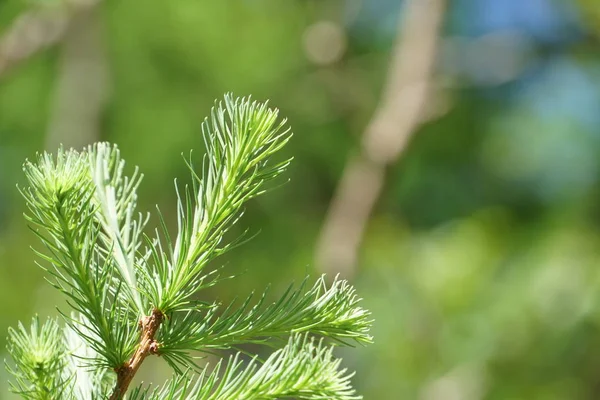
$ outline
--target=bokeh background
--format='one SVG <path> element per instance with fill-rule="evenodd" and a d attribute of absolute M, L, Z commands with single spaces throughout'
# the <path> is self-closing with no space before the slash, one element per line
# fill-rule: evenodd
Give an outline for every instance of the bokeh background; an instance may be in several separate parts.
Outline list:
<path fill-rule="evenodd" d="M 189 181 L 181 153 L 203 154 L 200 125 L 215 100 L 230 92 L 269 101 L 287 117 L 295 135 L 286 152 L 295 157 L 288 184 L 250 203 L 240 229 L 248 225 L 258 237 L 220 260 L 237 277 L 201 295 L 227 301 L 273 284 L 273 298 L 291 282 L 341 270 L 357 287 L 366 307 L 373 311 L 375 345 L 338 351 L 346 367 L 357 371 L 353 384 L 366 399 L 466 400 L 489 399 L 600 399 L 600 4 L 595 0 L 250 0 L 228 1 L 188 0 L 0 0 L 0 348 L 4 348 L 6 329 L 36 313 L 55 316 L 60 297 L 46 284 L 29 247 L 38 245 L 23 218 L 23 203 L 15 186 L 23 181 L 22 162 L 43 150 L 55 151 L 59 143 L 77 147 L 101 140 L 117 143 L 129 165 L 138 165 L 146 175 L 140 190 L 140 209 L 152 211 L 156 203 L 172 222 L 175 200 L 173 180 Z M 374 199 L 357 243 L 345 238 L 341 228 L 333 245 L 326 240 L 325 225 L 341 223 L 331 216 L 335 199 L 349 204 L 341 224 L 360 225 L 364 197 Z M 347 200 L 339 182 L 357 162 L 372 166 L 381 188 L 368 175 L 355 192 L 360 201 Z M 368 147 L 370 136 L 385 147 L 399 147 L 383 164 Z M 155 381 L 169 372 L 159 363 L 144 366 L 144 378 Z M 377 115 L 403 118 L 380 129 L 371 129 Z M 328 246 L 337 246 L 333 256 L 326 257 Z M 10 398 L 2 382 L 0 398 Z"/>

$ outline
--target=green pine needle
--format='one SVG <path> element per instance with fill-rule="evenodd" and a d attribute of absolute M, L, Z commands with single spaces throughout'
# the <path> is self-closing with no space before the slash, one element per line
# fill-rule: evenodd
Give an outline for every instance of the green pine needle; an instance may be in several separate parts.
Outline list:
<path fill-rule="evenodd" d="M 99 143 L 80 151 L 59 149 L 55 157 L 45 153 L 25 163 L 24 170 L 29 184 L 21 190 L 27 205 L 26 219 L 44 247 L 36 252 L 51 284 L 66 296 L 70 311 L 61 310 L 65 326 L 51 320 L 42 325 L 35 317 L 29 330 L 22 325 L 10 330 L 8 350 L 14 362 L 7 367 L 12 375 L 11 389 L 26 399 L 122 399 L 136 371 L 147 356 L 161 355 L 179 375 L 160 389 L 133 389 L 128 399 L 183 399 L 244 400 L 290 398 L 356 400 L 348 375 L 322 339 L 345 345 L 370 343 L 370 313 L 359 306 L 360 300 L 347 281 L 337 279 L 328 286 L 323 276 L 310 288 L 306 279 L 297 289 L 291 286 L 276 302 L 268 303 L 266 290 L 252 306 L 252 296 L 237 306 L 200 305 L 193 297 L 202 289 L 221 282 L 216 270 L 207 268 L 208 263 L 241 243 L 241 238 L 227 242 L 224 235 L 241 219 L 245 202 L 266 192 L 291 162 L 272 160 L 292 137 L 289 128 L 267 104 L 228 95 L 218 103 L 201 126 L 207 152 L 198 171 L 187 161 L 192 177 L 192 186 L 177 189 L 177 228 L 173 239 L 159 211 L 159 227 L 152 238 L 143 232 L 149 217 L 136 212 L 137 190 L 143 176 L 136 169 L 128 176 L 117 146 Z M 212 352 L 249 343 L 280 344 L 288 343 L 261 364 L 255 357 L 245 368 L 238 355 L 225 366 L 221 361 L 211 373 L 204 371 L 195 380 L 183 372 L 197 369 L 192 352 Z"/>
<path fill-rule="evenodd" d="M 26 217 L 35 233 L 46 248 L 45 252 L 35 251 L 49 266 L 48 271 L 53 278 L 52 283 L 68 297 L 69 305 L 88 321 L 94 335 L 87 337 L 90 346 L 102 356 L 100 364 L 114 368 L 126 361 L 133 349 L 137 340 L 137 331 L 130 326 L 139 319 L 137 310 L 130 307 L 127 294 L 136 290 L 122 285 L 116 260 L 102 245 L 102 214 L 96 200 L 97 194 L 89 166 L 90 152 L 79 153 L 73 150 L 65 151 L 60 149 L 54 161 L 47 152 L 39 157 L 37 164 L 26 162 L 24 169 L 30 186 L 22 191 L 29 211 Z M 69 320 L 74 330 L 80 330 L 77 320 Z"/>
<path fill-rule="evenodd" d="M 204 282 L 206 277 L 203 271 L 208 262 L 230 249 L 235 243 L 223 243 L 223 236 L 241 216 L 243 203 L 267 191 L 265 184 L 279 176 L 289 164 L 290 160 L 273 163 L 271 157 L 287 143 L 292 134 L 285 126 L 285 121 L 278 121 L 278 111 L 267 107 L 267 103 L 259 103 L 248 98 L 236 99 L 228 94 L 223 102 L 218 104 L 201 126 L 207 151 L 200 175 L 194 169 L 190 160 L 188 165 L 192 174 L 193 188 L 186 188 L 178 194 L 178 227 L 175 244 L 167 243 L 168 253 L 164 252 L 160 243 L 153 248 L 154 269 L 143 285 L 153 304 L 164 313 L 186 308 L 190 298 Z M 169 233 L 163 228 L 163 236 L 169 240 Z"/>
<path fill-rule="evenodd" d="M 37 400 L 53 399 L 58 394 L 63 394 L 68 386 L 68 378 L 63 375 L 65 364 L 65 346 L 59 326 L 54 320 L 47 320 L 44 324 L 40 324 L 39 318 L 34 317 L 29 332 L 20 322 L 17 330 L 9 328 L 8 344 L 7 349 L 15 364 L 12 368 L 7 362 L 7 369 L 13 375 L 14 379 L 11 383 L 11 390 L 26 399 Z"/>
<path fill-rule="evenodd" d="M 193 361 L 190 351 L 210 351 L 229 348 L 246 343 L 265 343 L 266 339 L 287 337 L 292 333 L 308 332 L 337 340 L 343 343 L 350 340 L 365 344 L 370 343 L 372 339 L 368 333 L 371 322 L 369 318 L 370 313 L 358 306 L 359 301 L 353 288 L 344 280 L 335 280 L 328 289 L 325 280 L 322 276 L 309 290 L 305 291 L 307 280 L 295 291 L 291 285 L 278 301 L 265 306 L 267 292 L 263 293 L 256 305 L 250 306 L 252 296 L 248 297 L 236 310 L 232 304 L 222 311 L 217 307 L 212 307 L 207 310 L 197 309 L 172 315 L 158 336 L 161 343 L 160 354 L 175 368 L 189 366 Z"/>
<path fill-rule="evenodd" d="M 274 400 L 284 398 L 294 398 L 310 400 L 351 400 L 360 399 L 350 385 L 350 379 L 353 374 L 348 374 L 345 369 L 340 369 L 340 361 L 332 356 L 333 347 L 324 346 L 322 341 L 317 342 L 308 335 L 291 335 L 286 346 L 272 354 L 262 365 L 253 359 L 245 368 L 239 354 L 229 359 L 228 363 L 219 362 L 211 373 L 207 373 L 205 369 L 196 382 L 192 382 L 185 376 L 178 376 L 161 388 L 153 390 L 138 388 L 131 392 L 130 400 L 144 399 L 149 400 Z"/>

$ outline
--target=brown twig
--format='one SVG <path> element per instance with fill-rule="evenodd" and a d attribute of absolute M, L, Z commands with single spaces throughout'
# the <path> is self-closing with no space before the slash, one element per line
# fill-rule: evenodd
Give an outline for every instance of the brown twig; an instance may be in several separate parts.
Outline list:
<path fill-rule="evenodd" d="M 316 265 L 324 272 L 339 273 L 349 279 L 354 273 L 358 251 L 368 219 L 384 185 L 386 167 L 396 161 L 405 148 L 412 134 L 416 131 L 423 117 L 424 106 L 427 102 L 436 60 L 439 35 L 447 0 L 408 0 L 405 6 L 405 11 L 394 49 L 386 83 L 378 109 L 364 133 L 360 154 L 348 162 L 332 201 L 317 246 Z"/>
<path fill-rule="evenodd" d="M 160 311 L 155 309 L 150 316 L 143 317 L 140 322 L 141 328 L 141 339 L 136 350 L 128 362 L 116 369 L 117 377 L 117 381 L 113 393 L 108 400 L 118 400 L 122 399 L 135 375 L 146 357 L 152 354 L 156 354 L 158 350 L 158 344 L 155 339 L 155 335 L 164 319 L 164 314 Z"/>

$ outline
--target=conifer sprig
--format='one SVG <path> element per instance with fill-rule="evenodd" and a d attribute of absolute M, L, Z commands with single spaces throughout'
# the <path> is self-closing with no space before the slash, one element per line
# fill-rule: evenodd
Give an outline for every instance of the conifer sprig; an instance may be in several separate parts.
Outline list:
<path fill-rule="evenodd" d="M 203 288 L 220 283 L 216 270 L 206 268 L 209 262 L 240 243 L 239 239 L 227 242 L 224 235 L 242 216 L 244 203 L 269 189 L 267 183 L 281 175 L 291 160 L 276 162 L 271 158 L 290 140 L 291 132 L 267 104 L 227 95 L 223 102 L 217 103 L 201 127 L 207 151 L 199 172 L 188 162 L 192 177 L 192 186 L 177 190 L 177 230 L 173 240 L 159 211 L 159 228 L 153 238 L 142 233 L 149 218 L 136 212 L 137 190 L 143 176 L 136 170 L 128 177 L 118 147 L 100 142 L 81 151 L 59 149 L 55 158 L 45 153 L 23 167 L 29 184 L 21 190 L 28 208 L 26 218 L 46 250 L 37 252 L 50 276 L 48 280 L 66 296 L 72 312 L 62 311 L 65 327 L 52 320 L 42 325 L 35 318 L 29 331 L 21 325 L 10 333 L 8 350 L 14 361 L 9 370 L 15 377 L 11 387 L 25 399 L 124 399 L 133 378 L 147 356 L 161 355 L 179 374 L 159 390 L 134 389 L 129 399 L 191 399 L 240 400 L 284 398 L 347 400 L 357 398 L 349 383 L 351 375 L 340 369 L 324 339 L 330 339 L 340 344 L 369 343 L 370 313 L 359 306 L 360 300 L 348 282 L 336 279 L 328 286 L 323 276 L 310 288 L 305 280 L 296 290 L 292 286 L 277 301 L 269 303 L 266 290 L 253 306 L 251 296 L 239 305 L 200 305 L 192 297 Z M 279 346 L 288 338 L 287 345 L 273 353 L 262 365 L 256 357 L 245 367 L 239 355 L 194 379 L 183 371 L 198 370 L 192 353 L 237 348 L 246 343 L 267 343 L 270 338 Z"/>
<path fill-rule="evenodd" d="M 100 214 L 94 200 L 96 193 L 88 166 L 89 152 L 64 151 L 59 149 L 55 161 L 47 152 L 38 158 L 38 163 L 26 162 L 24 169 L 30 186 L 22 191 L 29 212 L 25 215 L 33 230 L 46 248 L 46 252 L 35 251 L 46 263 L 44 267 L 53 276 L 51 283 L 68 297 L 69 305 L 86 319 L 93 334 L 87 337 L 89 344 L 101 356 L 93 362 L 113 369 L 125 362 L 135 347 L 138 332 L 130 326 L 137 320 L 136 310 L 131 309 L 124 295 L 123 286 L 117 278 L 118 272 L 114 258 L 106 256 L 99 245 L 101 233 Z M 67 318 L 69 324 L 83 336 L 79 320 Z"/>
<path fill-rule="evenodd" d="M 114 373 L 110 370 L 105 368 L 93 368 L 93 364 L 89 361 L 99 358 L 97 352 L 93 350 L 79 332 L 82 332 L 87 336 L 94 335 L 91 331 L 85 328 L 90 325 L 85 320 L 81 320 L 78 325 L 80 328 L 78 332 L 68 326 L 64 330 L 64 341 L 66 349 L 65 364 L 63 375 L 69 379 L 68 399 L 79 400 L 97 400 L 104 399 L 109 391 L 114 387 L 115 381 Z M 77 319 L 76 314 L 70 318 Z"/>
<path fill-rule="evenodd" d="M 270 158 L 287 143 L 291 136 L 290 128 L 285 128 L 285 120 L 278 122 L 278 110 L 268 108 L 266 103 L 252 102 L 249 98 L 235 99 L 227 94 L 224 102 L 217 105 L 201 126 L 206 148 L 206 152 L 200 174 L 193 168 L 191 160 L 188 165 L 192 174 L 192 188 L 185 187 L 182 193 L 178 191 L 177 219 L 178 227 L 175 242 L 171 246 L 168 232 L 163 228 L 163 235 L 167 240 L 168 254 L 164 253 L 161 244 L 153 247 L 154 272 L 146 282 L 146 290 L 153 304 L 164 313 L 184 309 L 188 304 L 188 300 L 206 280 L 206 274 L 202 272 L 208 262 L 231 248 L 236 243 L 223 243 L 223 236 L 240 217 L 244 202 L 265 192 L 265 183 L 279 176 L 290 163 L 290 159 L 274 164 Z"/>
<path fill-rule="evenodd" d="M 308 336 L 295 334 L 291 336 L 286 346 L 272 354 L 262 365 L 253 359 L 245 368 L 239 354 L 231 358 L 226 365 L 221 360 L 210 374 L 206 369 L 194 383 L 184 375 L 180 375 L 161 388 L 155 390 L 136 388 L 132 393 L 130 400 L 142 399 L 189 400 L 273 400 L 285 398 L 295 398 L 311 400 L 351 400 L 360 399 L 350 385 L 350 379 L 353 374 L 348 374 L 345 369 L 340 369 L 340 361 L 332 356 L 333 347 L 324 345 L 322 340 L 316 341 Z"/>
<path fill-rule="evenodd" d="M 140 317 L 148 311 L 142 301 L 138 288 L 136 276 L 140 271 L 144 271 L 144 265 L 139 266 L 138 251 L 141 244 L 141 233 L 148 220 L 140 214 L 136 214 L 135 209 L 137 202 L 137 189 L 143 178 L 136 167 L 131 178 L 123 174 L 125 163 L 121 158 L 118 148 L 104 143 L 100 143 L 88 149 L 90 174 L 95 186 L 95 194 L 94 199 L 97 206 L 96 216 L 102 229 L 99 236 L 99 247 L 105 251 L 104 258 L 113 260 L 118 272 L 118 276 L 123 283 L 122 290 Z"/>
<path fill-rule="evenodd" d="M 360 300 L 356 295 L 354 289 L 344 280 L 335 280 L 328 289 L 324 275 L 309 290 L 305 290 L 307 279 L 295 291 L 291 285 L 277 301 L 267 305 L 267 290 L 263 293 L 256 304 L 251 307 L 252 295 L 235 308 L 233 302 L 223 310 L 216 306 L 174 314 L 169 318 L 160 334 L 161 355 L 176 368 L 189 366 L 193 361 L 190 351 L 211 351 L 230 348 L 246 343 L 264 343 L 269 339 L 286 337 L 293 333 L 309 332 L 343 342 L 351 340 L 363 344 L 370 343 L 372 339 L 368 333 L 371 324 L 369 312 L 358 306 Z"/>
<path fill-rule="evenodd" d="M 20 322 L 17 329 L 9 328 L 9 339 L 7 349 L 14 362 L 16 367 L 7 366 L 8 371 L 13 375 L 14 379 L 10 384 L 11 390 L 26 399 L 37 400 L 51 399 L 53 395 L 64 395 L 67 391 L 69 379 L 62 374 L 66 364 L 65 349 L 62 333 L 59 326 L 55 320 L 48 319 L 44 324 L 40 324 L 39 318 L 35 317 L 32 321 L 30 330 L 27 330 Z"/>

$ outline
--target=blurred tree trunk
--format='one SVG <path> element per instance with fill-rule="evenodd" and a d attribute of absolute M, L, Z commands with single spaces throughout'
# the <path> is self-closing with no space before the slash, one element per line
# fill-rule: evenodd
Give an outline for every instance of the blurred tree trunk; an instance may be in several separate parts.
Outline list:
<path fill-rule="evenodd" d="M 446 7 L 446 0 L 406 0 L 396 42 L 392 51 L 387 80 L 376 112 L 364 133 L 360 153 L 348 161 L 331 203 L 317 246 L 316 265 L 323 272 L 350 278 L 355 274 L 358 252 L 367 223 L 384 185 L 386 168 L 399 158 L 413 133 L 417 130 L 425 116 L 425 106 L 433 89 L 432 81 L 438 49 L 439 35 Z"/>
<path fill-rule="evenodd" d="M 109 93 L 109 69 L 104 40 L 104 29 L 101 6 L 97 6 L 73 15 L 63 39 L 59 64 L 59 68 L 46 141 L 46 148 L 53 152 L 61 144 L 67 147 L 79 148 L 100 140 L 101 119 Z"/>
<path fill-rule="evenodd" d="M 60 43 L 69 27 L 71 19 L 82 13 L 94 8 L 100 0 L 64 0 L 51 4 L 35 4 L 21 15 L 17 17 L 11 25 L 4 30 L 0 39 L 0 78 L 28 59 L 47 48 Z"/>
<path fill-rule="evenodd" d="M 20 63 L 43 49 L 48 47 L 60 41 L 67 27 L 68 21 L 68 14 L 63 6 L 54 8 L 34 8 L 17 17 L 13 23 L 7 28 L 0 39 L 0 78 Z"/>

